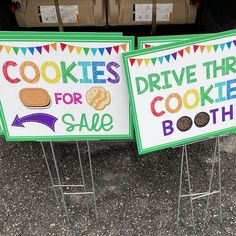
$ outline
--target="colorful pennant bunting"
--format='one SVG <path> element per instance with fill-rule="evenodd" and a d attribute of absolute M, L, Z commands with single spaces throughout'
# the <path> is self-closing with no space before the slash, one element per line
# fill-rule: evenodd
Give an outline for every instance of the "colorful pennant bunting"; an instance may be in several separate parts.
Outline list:
<path fill-rule="evenodd" d="M 210 53 L 211 50 L 213 46 L 212 45 L 208 45 L 206 46 L 207 48 L 208 53 Z"/>
<path fill-rule="evenodd" d="M 69 45 L 68 46 L 69 52 L 72 53 L 73 49 L 74 51 L 75 46 Z"/>
<path fill-rule="evenodd" d="M 36 47 L 36 48 L 40 55 L 42 52 L 42 47 L 40 46 L 38 47 Z"/>
<path fill-rule="evenodd" d="M 85 55 L 88 55 L 88 53 L 90 49 L 91 48 L 83 48 Z"/>
<path fill-rule="evenodd" d="M 8 54 L 10 53 L 12 47 L 8 46 L 5 46 L 5 49 Z"/>
<path fill-rule="evenodd" d="M 154 66 L 156 63 L 157 58 L 151 58 L 151 61 Z"/>
<path fill-rule="evenodd" d="M 42 45 L 44 46 L 26 47 L 15 47 L 3 45 L 0 45 L 0 52 L 1 52 L 3 48 L 8 54 L 12 51 L 11 50 L 17 55 L 19 51 L 20 50 L 25 56 L 28 50 L 33 56 L 35 52 L 37 52 L 41 55 L 43 51 L 49 53 L 51 48 L 52 49 L 55 51 L 59 50 L 58 49 L 58 45 L 60 45 L 61 52 L 62 51 L 68 49 L 71 54 L 76 48 L 76 51 L 79 55 L 81 52 L 83 48 L 85 55 L 88 55 L 90 51 L 94 56 L 95 56 L 98 51 L 103 57 L 105 51 L 106 52 L 107 52 L 110 56 L 113 51 L 117 53 L 117 54 L 123 50 L 123 52 L 126 52 L 127 46 L 127 44 L 116 45 L 112 47 L 100 48 L 88 48 L 78 47 L 64 43 L 51 43 L 53 44 Z"/>
<path fill-rule="evenodd" d="M 137 59 L 137 62 L 139 66 L 142 64 L 143 59 Z"/>
<path fill-rule="evenodd" d="M 150 62 L 150 59 L 149 58 L 145 58 L 144 61 L 146 66 L 148 66 L 149 62 Z"/>
<path fill-rule="evenodd" d="M 106 48 L 100 48 L 98 49 L 101 55 L 103 56 L 105 49 Z"/>
<path fill-rule="evenodd" d="M 76 47 L 76 50 L 78 54 L 79 55 L 82 49 L 81 47 Z"/>
<path fill-rule="evenodd" d="M 172 54 L 172 56 L 176 61 L 177 56 L 177 52 L 176 52 Z"/>
<path fill-rule="evenodd" d="M 167 61 L 168 63 L 170 60 L 170 55 L 166 55 L 165 58 Z"/>
<path fill-rule="evenodd" d="M 158 61 L 160 62 L 161 65 L 163 62 L 163 58 L 165 57 L 158 57 Z"/>
<path fill-rule="evenodd" d="M 28 49 L 31 53 L 33 56 L 35 48 L 33 47 L 29 47 Z M 14 48 L 13 49 L 15 52 Z M 16 54 L 17 54 L 17 53 L 16 52 Z"/>
<path fill-rule="evenodd" d="M 112 47 L 107 47 L 106 50 L 110 56 L 112 49 Z"/>
<path fill-rule="evenodd" d="M 214 51 L 216 52 L 219 46 L 220 45 L 213 45 Z"/>
<path fill-rule="evenodd" d="M 97 49 L 98 48 L 91 48 L 91 51 L 94 56 L 96 55 Z"/>
<path fill-rule="evenodd" d="M 137 59 L 130 58 L 130 62 L 131 66 L 133 66 L 136 60 Z"/>

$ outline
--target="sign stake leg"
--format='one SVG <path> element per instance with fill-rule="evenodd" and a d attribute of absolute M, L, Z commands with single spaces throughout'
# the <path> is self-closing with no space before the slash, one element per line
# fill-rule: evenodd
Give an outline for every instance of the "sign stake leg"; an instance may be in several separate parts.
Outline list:
<path fill-rule="evenodd" d="M 183 170 L 184 154 L 184 145 L 182 148 L 181 166 L 180 177 L 179 188 L 178 203 L 177 218 L 177 229 L 178 231 L 180 216 L 180 208 L 181 200 L 182 188 L 182 184 Z"/>
<path fill-rule="evenodd" d="M 205 212 L 204 222 L 203 229 L 204 230 L 206 226 L 206 222 L 207 218 L 208 210 L 210 199 L 210 194 L 208 193 L 211 193 L 212 186 L 212 182 L 214 173 L 214 169 L 216 160 L 216 158 L 218 150 L 218 138 L 216 138 L 215 143 L 214 153 L 212 163 L 212 167 L 211 171 L 210 180 L 208 192 L 207 201 Z"/>
<path fill-rule="evenodd" d="M 58 202 L 58 197 L 56 191 L 54 182 L 51 171 L 48 161 L 45 148 L 43 142 L 40 142 L 42 149 L 46 164 L 48 172 L 50 179 L 54 194 L 57 204 L 57 207 L 60 207 L 59 200 Z"/>
<path fill-rule="evenodd" d="M 83 167 L 82 162 L 80 150 L 78 141 L 77 140 L 76 145 L 78 156 L 80 168 L 81 177 L 82 179 L 82 183 L 84 187 L 82 188 L 84 188 L 84 192 L 86 192 L 85 180 L 84 175 Z M 89 214 L 89 210 L 88 201 L 88 197 L 87 195 L 85 196 L 86 200 L 87 214 L 88 216 Z"/>
<path fill-rule="evenodd" d="M 64 195 L 63 191 L 62 184 L 60 176 L 58 167 L 55 154 L 53 146 L 53 144 L 50 140 L 50 145 L 53 157 L 54 163 L 56 170 L 57 178 L 59 183 L 59 187 L 61 194 L 63 207 L 66 215 L 67 220 L 69 223 L 69 219 L 68 212 L 66 204 Z"/>
<path fill-rule="evenodd" d="M 91 175 L 92 189 L 94 201 L 95 213 L 96 220 L 98 224 L 98 217 L 97 206 L 96 201 L 95 190 L 94 183 L 93 172 L 91 158 L 91 153 L 90 148 L 89 141 L 87 141 L 87 147 L 89 160 L 90 172 Z"/>
<path fill-rule="evenodd" d="M 192 220 L 194 231 L 195 232 L 196 232 L 195 223 L 194 217 L 193 206 L 192 192 L 191 187 L 191 183 L 189 169 L 188 160 L 187 145 L 184 145 L 185 152 L 186 164 L 187 169 L 188 185 L 189 189 L 190 201 L 191 206 Z"/>

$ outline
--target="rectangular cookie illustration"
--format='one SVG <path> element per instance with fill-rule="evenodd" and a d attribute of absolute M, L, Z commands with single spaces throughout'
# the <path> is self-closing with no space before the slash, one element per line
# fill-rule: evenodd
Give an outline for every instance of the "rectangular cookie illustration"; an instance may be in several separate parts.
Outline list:
<path fill-rule="evenodd" d="M 20 91 L 19 96 L 21 101 L 23 105 L 29 108 L 48 108 L 51 103 L 51 98 L 47 91 L 41 88 L 25 88 L 21 90 Z"/>

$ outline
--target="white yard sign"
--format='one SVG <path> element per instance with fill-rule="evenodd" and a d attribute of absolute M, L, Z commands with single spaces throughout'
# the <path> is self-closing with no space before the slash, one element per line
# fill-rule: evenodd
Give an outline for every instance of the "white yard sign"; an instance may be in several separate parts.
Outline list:
<path fill-rule="evenodd" d="M 5 134 L 7 140 L 70 140 L 113 139 L 127 139 L 132 138 L 132 130 L 129 105 L 128 93 L 122 59 L 122 53 L 130 50 L 133 46 L 133 38 L 129 37 L 105 38 L 99 40 L 92 36 L 85 38 L 70 41 L 68 35 L 68 41 L 60 42 L 57 40 L 48 40 L 43 42 L 39 38 L 38 42 L 27 40 L 0 41 L 0 71 L 1 91 L 0 95 L 1 103 L 1 110 L 6 129 Z"/>
<path fill-rule="evenodd" d="M 124 58 L 129 85 L 130 94 L 133 107 L 134 118 L 139 151 L 141 154 L 187 143 L 226 133 L 235 132 L 236 122 L 236 41 L 236 31 L 232 31 L 228 33 L 223 33 L 213 36 L 206 36 L 199 40 L 195 39 L 169 46 L 168 45 L 157 48 L 150 48 L 124 54 Z"/>

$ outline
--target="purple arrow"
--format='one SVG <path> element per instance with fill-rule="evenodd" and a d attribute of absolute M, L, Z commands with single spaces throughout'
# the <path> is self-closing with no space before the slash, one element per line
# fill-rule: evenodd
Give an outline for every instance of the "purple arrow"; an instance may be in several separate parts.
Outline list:
<path fill-rule="evenodd" d="M 25 127 L 23 123 L 29 122 L 33 122 L 40 123 L 47 126 L 55 132 L 55 123 L 59 119 L 49 114 L 41 113 L 34 113 L 36 114 L 32 114 L 21 117 L 20 119 L 18 115 L 17 114 L 12 124 L 12 126 L 19 127 Z"/>

